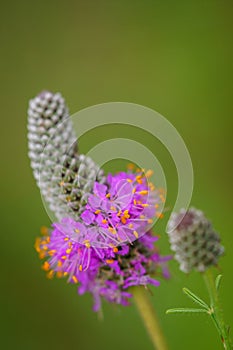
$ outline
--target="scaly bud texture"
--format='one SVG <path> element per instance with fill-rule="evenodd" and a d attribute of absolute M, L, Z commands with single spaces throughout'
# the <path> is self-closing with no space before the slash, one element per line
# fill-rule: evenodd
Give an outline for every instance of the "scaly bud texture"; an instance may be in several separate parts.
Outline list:
<path fill-rule="evenodd" d="M 171 248 L 175 253 L 175 259 L 179 262 L 181 271 L 188 273 L 192 270 L 196 270 L 203 273 L 208 268 L 213 265 L 217 265 L 218 259 L 224 252 L 224 248 L 220 243 L 220 238 L 217 232 L 213 228 L 211 222 L 205 217 L 203 212 L 194 208 L 190 208 L 187 212 L 183 209 L 178 213 L 173 213 L 168 224 L 169 232 L 169 237 Z"/>
<path fill-rule="evenodd" d="M 103 183 L 105 180 L 102 170 L 88 157 L 78 154 L 78 149 L 75 135 L 66 104 L 60 93 L 53 93 L 45 91 L 30 101 L 28 112 L 28 127 L 29 155 L 35 178 L 43 196 L 48 203 L 50 208 L 59 219 L 66 217 L 78 218 L 83 206 L 86 202 L 88 195 L 92 192 L 94 181 Z"/>

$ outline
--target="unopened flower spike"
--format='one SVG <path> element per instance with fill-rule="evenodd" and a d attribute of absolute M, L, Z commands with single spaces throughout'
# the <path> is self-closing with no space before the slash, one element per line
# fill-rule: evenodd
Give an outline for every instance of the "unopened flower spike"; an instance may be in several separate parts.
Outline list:
<path fill-rule="evenodd" d="M 199 308 L 177 308 L 167 310 L 167 313 L 205 313 L 211 317 L 216 327 L 225 350 L 231 350 L 232 346 L 229 335 L 229 329 L 225 324 L 223 317 L 223 313 L 219 301 L 219 286 L 222 275 L 218 275 L 214 281 L 212 273 L 211 267 L 216 267 L 219 259 L 224 254 L 224 248 L 221 244 L 219 235 L 214 229 L 211 222 L 207 219 L 202 211 L 191 207 L 187 212 L 184 208 L 178 213 L 173 213 L 168 224 L 168 231 L 171 248 L 175 253 L 175 258 L 178 262 L 182 272 L 189 273 L 192 271 L 197 271 L 201 273 L 205 281 L 208 291 L 210 299 L 210 304 L 207 303 L 187 288 L 183 288 L 183 292 L 195 303 L 199 305 Z"/>
<path fill-rule="evenodd" d="M 29 102 L 28 115 L 28 137 L 29 155 L 34 175 L 43 196 L 58 219 L 61 219 L 66 216 L 77 218 L 82 207 L 86 200 L 88 194 L 92 189 L 95 180 L 101 183 L 105 181 L 103 171 L 88 157 L 79 154 L 76 137 L 66 104 L 60 93 L 52 93 L 48 91 L 43 91 Z"/>
<path fill-rule="evenodd" d="M 207 219 L 202 211 L 191 207 L 187 212 L 183 209 L 178 213 L 172 213 L 171 218 L 168 224 L 169 238 L 171 248 L 175 253 L 175 258 L 179 263 L 181 271 L 188 273 L 194 270 L 201 272 L 203 272 L 211 266 L 216 266 L 218 262 L 219 257 L 223 255 L 224 249 L 220 242 L 220 236 L 214 229 L 210 221 Z"/>

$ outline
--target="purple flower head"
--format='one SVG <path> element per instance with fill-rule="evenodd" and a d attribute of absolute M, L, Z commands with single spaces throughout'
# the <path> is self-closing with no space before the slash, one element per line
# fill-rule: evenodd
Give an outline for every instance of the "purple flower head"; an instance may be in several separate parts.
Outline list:
<path fill-rule="evenodd" d="M 58 223 L 54 223 L 51 232 L 45 231 L 43 237 L 37 239 L 35 247 L 41 259 L 47 258 L 42 266 L 50 279 L 54 276 L 67 278 L 68 282 L 78 284 L 78 294 L 91 293 L 94 300 L 94 310 L 99 311 L 102 298 L 110 302 L 124 305 L 128 305 L 132 295 L 127 290 L 130 286 L 143 285 L 159 285 L 158 276 L 168 278 L 168 272 L 166 263 L 171 257 L 161 257 L 158 250 L 154 244 L 157 239 L 149 229 L 154 217 L 160 215 L 158 209 L 162 195 L 147 183 L 147 177 L 140 173 L 135 174 L 122 172 L 116 175 L 109 175 L 106 184 L 94 183 L 93 194 L 89 195 L 88 201 L 82 213 L 78 222 L 70 218 L 64 218 Z"/>

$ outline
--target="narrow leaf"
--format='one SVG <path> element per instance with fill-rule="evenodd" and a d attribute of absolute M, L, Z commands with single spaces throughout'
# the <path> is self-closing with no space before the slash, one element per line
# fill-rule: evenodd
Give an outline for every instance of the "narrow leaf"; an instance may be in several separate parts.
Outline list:
<path fill-rule="evenodd" d="M 209 306 L 201 299 L 196 295 L 188 289 L 187 288 L 183 288 L 183 292 L 191 299 L 196 303 L 203 307 L 204 309 L 209 310 Z"/>
<path fill-rule="evenodd" d="M 189 308 L 175 308 L 173 309 L 168 309 L 166 312 L 166 314 L 177 313 L 207 313 L 207 310 L 203 309 Z"/>
<path fill-rule="evenodd" d="M 221 273 L 220 275 L 217 276 L 215 282 L 216 289 L 218 292 L 221 283 L 222 277 Z"/>

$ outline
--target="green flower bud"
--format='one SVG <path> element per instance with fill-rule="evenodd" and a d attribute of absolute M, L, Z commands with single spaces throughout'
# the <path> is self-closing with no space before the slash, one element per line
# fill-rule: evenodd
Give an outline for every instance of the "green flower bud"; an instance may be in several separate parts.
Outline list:
<path fill-rule="evenodd" d="M 169 236 L 169 240 L 171 245 L 171 249 L 175 252 L 175 259 L 179 262 L 181 271 L 188 273 L 192 270 L 196 270 L 200 272 L 203 272 L 211 266 L 217 264 L 219 258 L 224 252 L 224 248 L 220 243 L 220 238 L 217 232 L 213 228 L 211 222 L 205 217 L 203 212 L 194 208 L 190 208 L 187 212 L 183 209 L 178 213 L 174 213 L 172 214 L 168 224 Z"/>

